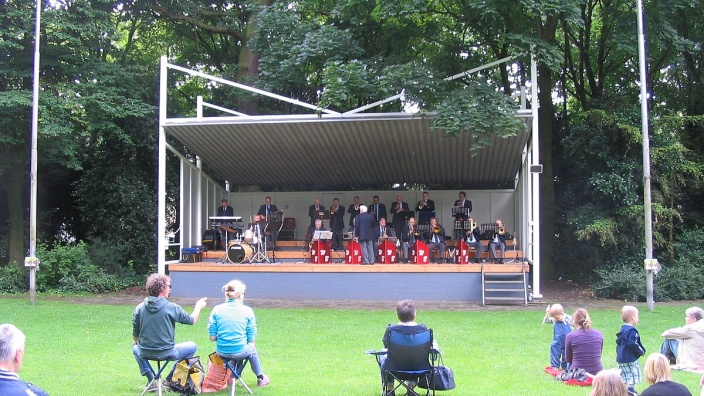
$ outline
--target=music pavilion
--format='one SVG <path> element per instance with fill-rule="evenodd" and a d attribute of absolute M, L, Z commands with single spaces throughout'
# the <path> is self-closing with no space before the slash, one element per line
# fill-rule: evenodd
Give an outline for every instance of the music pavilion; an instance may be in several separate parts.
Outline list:
<path fill-rule="evenodd" d="M 501 286 L 492 289 L 507 300 L 513 299 L 525 303 L 529 279 L 534 297 L 540 297 L 539 178 L 537 123 L 537 88 L 531 83 L 531 106 L 527 105 L 526 88 L 514 95 L 520 107 L 515 114 L 528 125 L 527 131 L 510 138 L 496 138 L 473 157 L 468 150 L 473 143 L 469 132 L 453 138 L 430 130 L 433 115 L 398 112 L 373 113 L 373 109 L 390 102 L 403 100 L 401 94 L 352 110 L 340 113 L 171 64 L 163 56 L 161 60 L 160 85 L 158 223 L 158 272 L 169 272 L 173 285 L 172 295 L 179 297 L 222 297 L 221 286 L 231 279 L 240 279 L 248 284 L 248 298 L 281 299 L 361 300 L 482 301 L 488 297 L 490 274 L 519 276 L 521 293 L 502 292 Z M 263 192 L 251 186 L 289 186 L 392 185 L 396 183 L 477 186 L 465 192 L 474 205 L 471 214 L 479 224 L 489 224 L 500 218 L 515 238 L 506 249 L 506 264 L 379 264 L 368 266 L 345 264 L 344 252 L 337 252 L 329 264 L 312 264 L 303 239 L 310 222 L 307 210 L 317 197 L 327 210 L 336 196 L 346 209 L 358 195 L 362 204 L 369 205 L 377 194 L 389 213 L 391 203 L 399 193 L 412 210 L 421 199 L 422 191 L 395 189 L 384 191 L 327 191 Z M 208 251 L 196 262 L 166 262 L 166 250 L 202 245 L 203 233 L 214 225 L 210 222 L 223 198 L 228 200 L 245 227 L 268 195 L 283 213 L 285 225 L 295 223 L 294 238 L 299 244 L 288 250 L 280 238 L 281 251 L 268 251 L 269 262 L 235 263 L 223 259 L 228 251 Z M 252 94 L 275 99 L 305 108 L 308 113 L 293 115 L 249 115 L 195 98 L 197 117 L 177 117 L 168 110 L 168 73 L 181 73 Z M 454 241 L 452 207 L 460 191 L 431 191 L 429 197 L 435 201 L 435 213 L 450 239 L 447 250 L 453 252 Z M 166 171 L 167 160 L 180 162 L 180 198 L 166 196 Z M 167 135 L 176 139 L 198 157 L 194 162 L 167 142 Z M 457 78 L 512 60 L 507 58 L 448 78 Z M 167 230 L 167 197 L 179 213 L 168 212 L 170 221 L 178 224 Z M 225 186 L 211 178 L 204 169 L 213 171 Z M 532 59 L 531 75 L 536 76 L 536 64 Z M 204 116 L 204 108 L 210 113 L 218 112 L 219 116 Z M 499 277 L 491 283 L 510 284 Z M 346 212 L 344 220 L 347 228 L 350 216 Z"/>

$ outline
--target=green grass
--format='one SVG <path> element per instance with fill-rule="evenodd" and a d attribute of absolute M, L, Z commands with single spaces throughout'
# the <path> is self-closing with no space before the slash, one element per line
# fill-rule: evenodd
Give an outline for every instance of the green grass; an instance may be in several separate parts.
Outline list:
<path fill-rule="evenodd" d="M 131 353 L 131 316 L 133 307 L 125 306 L 75 304 L 39 300 L 33 307 L 25 298 L 0 298 L 0 322 L 12 322 L 28 335 L 25 360 L 20 376 L 41 386 L 52 396 L 109 395 L 138 395 L 144 382 Z M 258 347 L 264 371 L 272 378 L 271 386 L 253 389 L 256 395 L 379 395 L 381 391 L 377 365 L 372 357 L 364 354 L 363 350 L 379 348 L 385 324 L 396 322 L 392 306 L 388 311 L 306 309 L 255 309 L 259 326 Z M 446 395 L 587 395 L 590 389 L 570 387 L 554 380 L 542 371 L 548 363 L 548 348 L 552 335 L 552 326 L 540 324 L 544 311 L 517 307 L 510 311 L 473 311 L 467 312 L 419 311 L 419 320 L 433 328 L 442 350 L 445 364 L 454 370 L 457 386 L 456 390 L 439 393 Z M 641 306 L 641 323 L 639 327 L 644 345 L 649 352 L 657 351 L 661 342 L 659 335 L 664 329 L 682 324 L 685 305 L 662 305 L 651 313 Z M 618 310 L 590 310 L 595 327 L 605 334 L 603 361 L 605 367 L 615 367 L 615 335 L 621 324 Z M 177 325 L 177 341 L 193 340 L 197 343 L 203 364 L 214 348 L 205 331 L 209 307 L 195 326 Z M 699 393 L 699 374 L 674 372 L 673 379 L 686 385 L 694 395 Z M 248 384 L 255 385 L 254 375 L 248 369 L 243 376 Z M 228 395 L 225 390 L 215 395 Z M 646 385 L 640 384 L 637 389 L 642 390 Z"/>

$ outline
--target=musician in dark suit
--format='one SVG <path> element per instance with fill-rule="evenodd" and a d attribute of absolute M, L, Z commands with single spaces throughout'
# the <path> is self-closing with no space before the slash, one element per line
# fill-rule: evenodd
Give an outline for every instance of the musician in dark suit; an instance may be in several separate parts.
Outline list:
<path fill-rule="evenodd" d="M 355 223 L 354 222 L 355 217 L 360 213 L 360 200 L 359 196 L 355 196 L 353 204 L 350 204 L 347 212 L 350 213 L 349 226 L 350 227 L 354 227 Z"/>
<path fill-rule="evenodd" d="M 283 212 L 278 209 L 277 206 L 271 203 L 271 197 L 267 196 L 265 199 L 265 204 L 261 205 L 257 213 L 259 215 L 267 222 L 272 220 L 271 216 L 274 215 L 275 216 Z M 276 246 L 278 234 L 278 228 L 276 229 L 271 229 L 268 235 L 266 235 L 268 240 L 267 243 L 271 244 L 271 249 L 276 250 Z"/>
<path fill-rule="evenodd" d="M 415 223 L 415 218 L 408 218 L 408 225 L 404 227 L 402 231 L 397 236 L 399 235 L 402 243 L 403 257 L 403 263 L 409 263 L 409 256 L 408 251 L 411 246 L 416 242 L 416 239 L 421 237 L 417 230 L 417 227 Z"/>
<path fill-rule="evenodd" d="M 315 221 L 318 217 L 318 213 L 325 210 L 323 206 L 321 206 L 320 202 L 321 202 L 319 198 L 315 198 L 314 205 L 309 206 L 309 210 L 308 214 L 311 219 L 310 222 L 310 227 L 314 227 L 315 223 Z"/>
<path fill-rule="evenodd" d="M 503 265 L 504 260 L 506 244 L 506 239 L 510 237 L 510 234 L 506 231 L 505 227 L 500 219 L 497 219 L 496 222 L 497 228 L 490 241 L 489 246 L 489 250 L 491 254 L 493 261 Z M 499 258 L 496 251 L 497 247 L 500 251 L 500 256 Z"/>
<path fill-rule="evenodd" d="M 408 211 L 409 209 L 408 203 L 404 202 L 401 195 L 396 195 L 396 201 L 391 204 L 390 209 L 393 216 L 392 219 L 393 225 L 397 236 L 402 234 L 406 225 L 406 218 L 400 213 L 403 211 Z"/>
<path fill-rule="evenodd" d="M 314 225 L 309 227 L 308 228 L 305 239 L 309 246 L 312 241 L 315 231 L 326 231 L 326 229 L 323 225 L 323 221 L 319 219 L 315 220 L 314 221 Z M 309 248 L 304 246 L 303 250 L 308 250 Z"/>
<path fill-rule="evenodd" d="M 438 222 L 437 218 L 434 217 L 430 219 L 430 230 L 424 234 L 424 238 L 427 242 L 429 250 L 437 248 L 439 254 L 438 259 L 434 262 L 441 263 L 445 261 L 445 252 L 446 248 L 445 237 L 445 229 Z"/>
<path fill-rule="evenodd" d="M 232 217 L 234 216 L 234 212 L 232 207 L 228 205 L 228 201 L 226 199 L 222 199 L 221 204 L 222 205 L 218 208 L 216 212 L 216 216 L 221 217 Z"/>
<path fill-rule="evenodd" d="M 374 223 L 374 218 L 371 214 L 367 212 L 367 207 L 364 205 L 360 205 L 359 208 L 360 213 L 356 216 L 355 227 L 355 236 L 360 244 L 361 246 L 363 261 L 363 265 L 373 265 L 376 259 L 374 243 L 378 236 Z"/>
<path fill-rule="evenodd" d="M 343 250 L 343 240 L 344 218 L 345 211 L 344 207 L 340 205 L 338 198 L 334 198 L 333 203 L 330 209 L 330 228 L 333 233 L 331 250 Z"/>
<path fill-rule="evenodd" d="M 232 207 L 228 205 L 228 199 L 221 199 L 221 206 L 217 208 L 216 212 L 216 216 L 221 217 L 234 217 L 234 211 Z M 221 221 L 221 227 L 219 230 L 221 245 L 222 243 L 222 249 L 226 247 L 228 243 L 227 239 L 228 237 L 226 229 L 221 228 L 225 224 Z"/>
<path fill-rule="evenodd" d="M 419 224 L 428 224 L 431 218 L 435 216 L 435 205 L 433 200 L 429 199 L 429 194 L 426 190 L 422 194 L 422 199 L 418 203 L 415 208 L 418 213 Z"/>
<path fill-rule="evenodd" d="M 454 206 L 465 209 L 467 210 L 461 210 L 454 214 L 455 221 L 460 221 L 464 222 L 469 218 L 469 214 L 472 210 L 472 202 L 466 198 L 466 193 L 462 190 L 459 194 L 459 199 L 455 201 Z M 459 239 L 463 238 L 464 232 L 464 228 L 460 229 L 455 229 L 455 239 L 459 240 Z"/>
<path fill-rule="evenodd" d="M 382 218 L 387 219 L 387 213 L 386 206 L 382 203 L 381 203 L 378 195 L 373 196 L 373 201 L 371 205 L 369 205 L 369 211 L 374 217 L 377 225 Z"/>
<path fill-rule="evenodd" d="M 271 201 L 271 197 L 267 196 L 265 199 L 265 204 L 261 205 L 257 213 L 258 215 L 263 216 L 264 216 L 267 221 L 269 220 L 269 216 L 273 214 L 279 214 L 280 212 L 276 205 L 272 204 Z"/>
<path fill-rule="evenodd" d="M 484 249 L 483 245 L 480 240 L 481 235 L 478 226 L 473 218 L 469 218 L 468 221 L 475 225 L 473 229 L 467 230 L 465 234 L 465 241 L 470 248 L 475 248 L 476 252 L 474 262 L 479 263 L 480 262 L 482 253 Z"/>
<path fill-rule="evenodd" d="M 391 237 L 392 235 L 392 231 L 386 224 L 386 219 L 382 217 L 379 221 L 379 225 L 377 226 L 378 232 L 379 233 L 378 237 Z"/>

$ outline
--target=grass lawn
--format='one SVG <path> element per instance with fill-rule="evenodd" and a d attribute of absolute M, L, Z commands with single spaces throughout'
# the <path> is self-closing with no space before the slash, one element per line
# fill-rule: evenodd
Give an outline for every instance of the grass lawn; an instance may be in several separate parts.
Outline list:
<path fill-rule="evenodd" d="M 131 353 L 131 317 L 133 307 L 127 306 L 77 304 L 38 300 L 35 306 L 29 304 L 28 298 L 4 297 L 0 301 L 0 321 L 16 324 L 28 336 L 24 366 L 20 374 L 21 378 L 38 384 L 54 396 L 107 395 L 138 395 L 144 384 Z M 380 348 L 385 325 L 396 322 L 394 307 L 386 311 L 302 309 L 259 309 L 255 307 L 259 328 L 257 343 L 264 371 L 271 377 L 272 383 L 264 388 L 256 388 L 255 376 L 247 369 L 243 377 L 258 395 L 381 395 L 381 388 L 377 365 L 373 357 L 364 354 L 363 350 Z M 454 370 L 458 388 L 439 395 L 587 395 L 590 389 L 570 387 L 554 380 L 542 371 L 549 361 L 548 349 L 553 327 L 541 324 L 544 312 L 517 307 L 511 311 L 471 311 L 467 312 L 419 311 L 418 320 L 433 328 L 443 354 L 445 364 Z M 657 305 L 654 313 L 648 312 L 644 305 L 639 305 L 641 322 L 638 327 L 647 352 L 656 352 L 661 342 L 660 333 L 665 329 L 683 324 L 686 305 Z M 606 368 L 615 367 L 615 335 L 621 324 L 619 312 L 615 310 L 589 310 L 596 328 L 605 335 L 603 362 Z M 209 340 L 205 328 L 212 305 L 219 302 L 211 301 L 196 326 L 177 325 L 177 341 L 196 341 L 203 364 L 215 346 Z M 695 396 L 699 394 L 699 374 L 674 372 L 673 379 L 686 385 Z M 641 384 L 635 389 L 642 391 L 646 385 Z M 567 305 L 570 314 L 576 307 Z M 225 390 L 215 395 L 230 394 Z"/>

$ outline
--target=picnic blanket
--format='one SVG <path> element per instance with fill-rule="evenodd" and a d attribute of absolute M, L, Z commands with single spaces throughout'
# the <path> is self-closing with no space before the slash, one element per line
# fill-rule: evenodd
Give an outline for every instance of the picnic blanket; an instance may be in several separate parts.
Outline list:
<path fill-rule="evenodd" d="M 566 381 L 561 381 L 564 383 L 571 386 L 592 386 L 593 376 L 587 376 L 586 380 L 582 381 L 578 381 L 578 380 L 573 378 Z M 559 380 L 559 376 L 561 375 L 563 371 L 553 367 L 549 366 L 545 368 L 545 372 L 552 376 L 557 380 Z"/>

